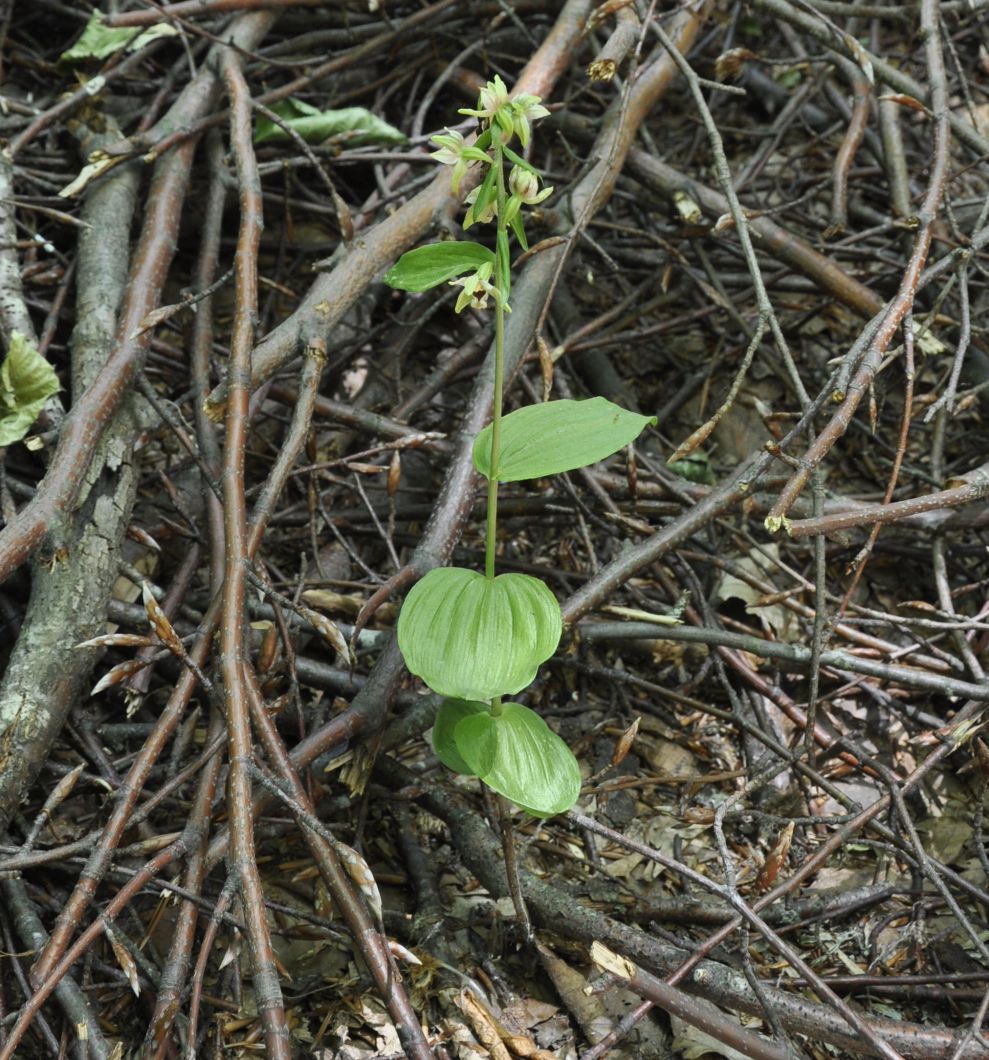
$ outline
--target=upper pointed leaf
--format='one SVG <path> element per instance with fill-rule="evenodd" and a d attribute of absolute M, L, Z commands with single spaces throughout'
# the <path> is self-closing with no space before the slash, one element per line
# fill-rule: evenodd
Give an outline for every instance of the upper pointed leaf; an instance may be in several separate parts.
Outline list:
<path fill-rule="evenodd" d="M 500 462 L 497 471 L 497 480 L 506 482 L 537 478 L 576 469 L 606 458 L 627 445 L 648 425 L 656 422 L 655 418 L 627 411 L 601 397 L 585 400 L 559 400 L 524 407 L 506 416 L 502 422 Z M 477 470 L 488 477 L 490 471 L 491 426 L 487 426 L 478 436 L 473 447 L 473 460 Z"/>
<path fill-rule="evenodd" d="M 410 592 L 402 608 L 397 627 L 398 642 L 408 668 L 435 691 L 451 698 L 476 701 L 519 692 L 532 682 L 540 664 L 554 653 L 562 632 L 561 608 L 550 590 L 539 579 L 514 573 L 487 580 L 481 573 L 460 568 L 438 568 L 429 572 Z"/>
<path fill-rule="evenodd" d="M 581 779 L 578 763 L 565 743 L 535 712 L 517 703 L 504 703 L 498 716 L 485 713 L 467 716 L 456 725 L 455 736 L 458 751 L 485 784 L 536 816 L 551 816 L 569 809 L 576 801 L 580 791 Z"/>
<path fill-rule="evenodd" d="M 478 243 L 466 241 L 460 242 L 449 241 L 426 245 L 405 253 L 399 260 L 384 276 L 384 282 L 394 288 L 415 292 L 425 291 L 454 278 L 476 270 L 483 264 L 493 263 L 494 255 L 491 250 Z"/>

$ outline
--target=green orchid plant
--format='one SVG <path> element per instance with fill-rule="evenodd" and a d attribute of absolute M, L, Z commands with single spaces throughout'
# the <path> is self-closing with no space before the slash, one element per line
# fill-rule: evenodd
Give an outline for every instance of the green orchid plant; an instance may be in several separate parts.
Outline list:
<path fill-rule="evenodd" d="M 578 798 L 581 781 L 578 763 L 564 741 L 530 708 L 504 699 L 522 692 L 557 648 L 562 632 L 561 610 L 555 596 L 542 580 L 518 573 L 496 574 L 497 507 L 499 483 L 546 477 L 602 460 L 629 444 L 654 419 L 629 412 L 602 398 L 548 401 L 503 415 L 505 314 L 511 311 L 511 237 L 527 251 L 523 209 L 543 202 L 554 190 L 543 186 L 540 172 L 510 146 L 516 141 L 524 152 L 531 139 L 531 124 L 549 113 L 536 95 L 511 96 L 498 75 L 480 91 L 477 107 L 460 111 L 478 121 L 477 137 L 472 142 L 453 129 L 432 137 L 439 149 L 432 157 L 452 167 L 452 188 L 458 196 L 466 171 L 476 165 L 484 170 L 482 179 L 467 196 L 463 227 L 495 225 L 494 250 L 479 242 L 449 241 L 427 245 L 405 253 L 383 279 L 394 288 L 419 292 L 447 283 L 460 288 L 455 310 L 495 308 L 493 421 L 477 436 L 473 448 L 474 467 L 488 480 L 485 572 L 455 567 L 437 568 L 425 575 L 409 592 L 398 619 L 397 640 L 409 670 L 444 698 L 433 728 L 433 744 L 440 761 L 456 772 L 479 777 L 487 786 L 535 816 L 546 817 L 568 810 Z"/>

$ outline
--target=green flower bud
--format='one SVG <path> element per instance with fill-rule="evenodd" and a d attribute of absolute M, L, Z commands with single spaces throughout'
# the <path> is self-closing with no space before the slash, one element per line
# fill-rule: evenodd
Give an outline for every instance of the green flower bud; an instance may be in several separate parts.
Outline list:
<path fill-rule="evenodd" d="M 539 190 L 539 179 L 537 175 L 521 166 L 516 165 L 512 169 L 509 176 L 509 186 L 512 193 L 523 204 L 533 206 L 545 200 L 553 191 L 552 187 Z"/>

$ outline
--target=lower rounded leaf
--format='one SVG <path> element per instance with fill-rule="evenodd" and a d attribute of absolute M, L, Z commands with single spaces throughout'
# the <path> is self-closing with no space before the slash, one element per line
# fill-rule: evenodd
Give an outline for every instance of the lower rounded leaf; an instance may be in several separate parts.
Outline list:
<path fill-rule="evenodd" d="M 460 721 L 469 716 L 480 714 L 490 714 L 490 709 L 487 704 L 463 700 L 445 699 L 440 706 L 433 726 L 432 739 L 433 747 L 437 755 L 446 766 L 455 772 L 467 775 L 477 775 L 477 771 L 465 761 L 458 751 L 454 737 L 455 728 Z M 481 763 L 484 768 L 490 767 L 491 759 L 481 757 Z"/>
<path fill-rule="evenodd" d="M 579 765 L 567 745 L 535 712 L 517 703 L 504 703 L 500 715 L 478 714 L 466 716 L 455 726 L 454 737 L 457 748 L 463 758 L 486 785 L 535 816 L 548 817 L 568 810 L 578 799 L 581 783 Z"/>
<path fill-rule="evenodd" d="M 453 699 L 478 701 L 517 693 L 531 683 L 540 664 L 553 655 L 563 630 L 559 604 L 551 591 L 537 578 L 513 573 L 490 579 L 476 571 L 450 567 L 433 569 L 412 588 L 402 608 L 397 627 L 398 643 L 408 668 L 436 692 Z"/>

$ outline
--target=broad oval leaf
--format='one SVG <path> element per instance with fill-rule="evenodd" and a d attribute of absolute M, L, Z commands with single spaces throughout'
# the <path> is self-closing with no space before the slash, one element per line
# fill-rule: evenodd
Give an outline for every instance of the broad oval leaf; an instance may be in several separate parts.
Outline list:
<path fill-rule="evenodd" d="M 432 737 L 433 748 L 443 764 L 455 772 L 468 775 L 476 775 L 473 769 L 460 755 L 455 742 L 454 734 L 457 724 L 466 717 L 477 714 L 490 713 L 490 709 L 486 704 L 470 701 L 445 699 L 440 706 L 433 726 Z M 481 762 L 488 767 L 492 763 L 482 756 Z"/>
<path fill-rule="evenodd" d="M 497 475 L 499 481 L 508 482 L 542 477 L 583 467 L 606 458 L 627 445 L 649 424 L 655 424 L 656 418 L 630 412 L 601 397 L 585 400 L 559 400 L 524 407 L 504 417 L 501 429 L 500 460 Z M 476 437 L 473 449 L 473 462 L 478 471 L 488 477 L 490 471 L 491 425 Z"/>
<path fill-rule="evenodd" d="M 447 241 L 424 246 L 405 253 L 399 260 L 384 276 L 384 282 L 393 288 L 414 292 L 425 291 L 464 274 L 475 271 L 480 266 L 494 261 L 494 253 L 483 245 L 468 241 Z"/>
<path fill-rule="evenodd" d="M 540 664 L 553 655 L 563 630 L 559 604 L 549 589 L 535 577 L 512 573 L 488 579 L 478 572 L 459 568 L 438 568 L 429 572 L 410 592 L 400 612 L 397 629 L 398 642 L 408 668 L 435 691 L 450 698 L 475 701 L 518 692 L 531 683 Z"/>
<path fill-rule="evenodd" d="M 455 727 L 455 739 L 458 751 L 485 784 L 531 814 L 542 817 L 551 816 L 569 809 L 578 799 L 581 783 L 579 765 L 564 741 L 533 711 L 517 703 L 505 703 L 497 718 L 489 713 L 466 716 Z"/>

